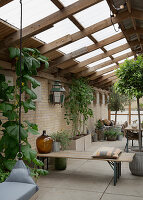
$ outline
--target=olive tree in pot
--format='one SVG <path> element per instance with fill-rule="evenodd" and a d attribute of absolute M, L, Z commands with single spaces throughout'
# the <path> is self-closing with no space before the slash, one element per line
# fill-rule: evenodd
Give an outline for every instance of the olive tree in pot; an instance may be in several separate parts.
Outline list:
<path fill-rule="evenodd" d="M 142 137 L 141 126 L 140 113 L 139 100 L 143 95 L 143 60 L 142 56 L 138 56 L 136 59 L 126 60 L 124 62 L 117 71 L 116 74 L 119 79 L 117 83 L 115 85 L 117 91 L 124 95 L 128 95 L 130 97 L 136 97 L 137 99 L 138 120 L 139 122 L 139 152 L 136 152 L 136 154 L 133 160 L 133 161 L 129 166 L 132 173 L 132 174 L 137 175 L 143 175 L 143 152 L 141 152 L 142 150 Z"/>

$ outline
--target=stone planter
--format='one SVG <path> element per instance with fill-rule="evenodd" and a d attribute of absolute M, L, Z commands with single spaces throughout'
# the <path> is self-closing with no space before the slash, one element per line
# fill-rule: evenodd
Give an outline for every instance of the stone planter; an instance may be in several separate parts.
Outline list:
<path fill-rule="evenodd" d="M 107 135 L 107 141 L 116 141 L 117 137 L 118 136 L 113 136 Z"/>
<path fill-rule="evenodd" d="M 136 152 L 135 156 L 134 157 L 132 162 L 130 163 L 129 164 L 129 168 L 132 174 L 135 175 L 139 176 L 143 176 L 143 152 Z"/>
<path fill-rule="evenodd" d="M 86 135 L 74 140 L 71 140 L 71 142 L 68 148 L 68 150 L 84 151 L 85 151 L 90 147 L 91 143 L 91 134 L 87 134 L 89 135 Z"/>

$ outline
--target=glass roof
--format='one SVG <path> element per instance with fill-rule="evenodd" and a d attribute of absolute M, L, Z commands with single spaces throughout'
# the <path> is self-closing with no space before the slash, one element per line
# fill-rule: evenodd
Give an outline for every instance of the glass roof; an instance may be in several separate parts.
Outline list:
<path fill-rule="evenodd" d="M 121 63 L 125 61 L 126 59 L 124 59 L 120 61 L 117 62 L 120 63 Z M 133 56 L 129 57 L 127 59 L 133 59 L 135 57 Z"/>
<path fill-rule="evenodd" d="M 40 0 L 40 4 L 39 5 L 39 0 L 23 0 L 23 27 L 25 27 L 47 16 L 59 10 L 51 1 L 44 0 Z M 15 0 L 11 2 L 0 8 L 0 18 L 1 18 L 6 21 L 15 26 L 18 28 L 20 27 L 20 5 L 19 0 Z"/>
<path fill-rule="evenodd" d="M 104 47 L 107 51 L 122 45 L 128 42 L 127 41 L 124 37 L 123 39 L 117 41 L 108 45 L 104 46 Z"/>
<path fill-rule="evenodd" d="M 100 41 L 112 36 L 116 34 L 121 32 L 120 28 L 118 32 L 115 32 L 114 27 L 112 26 L 110 26 L 106 28 L 91 35 L 98 41 Z M 115 24 L 116 29 L 118 30 L 118 27 L 117 29 L 118 25 L 119 24 Z"/>
<path fill-rule="evenodd" d="M 103 74 L 103 76 L 105 76 L 112 73 L 116 71 L 117 70 L 112 70 L 114 71 L 111 71 L 107 73 Z"/>
<path fill-rule="evenodd" d="M 100 64 L 109 60 L 112 60 L 108 57 L 107 57 L 103 59 L 102 59 L 88 65 L 88 67 L 92 67 L 96 65 Z"/>
<path fill-rule="evenodd" d="M 63 4 L 65 7 L 78 1 L 79 0 L 69 0 L 71 1 L 67 0 L 60 0 Z"/>
<path fill-rule="evenodd" d="M 59 48 L 59 50 L 67 54 L 79 49 L 90 45 L 93 44 L 94 44 L 88 37 L 84 37 L 86 38 L 83 38 L 79 40 L 65 46 L 61 48 Z"/>
<path fill-rule="evenodd" d="M 77 58 L 75 60 L 79 61 L 79 62 L 83 61 L 92 57 L 100 54 L 104 52 L 100 49 L 98 49 L 96 50 L 91 52 Z"/>
<path fill-rule="evenodd" d="M 74 15 L 77 20 L 85 27 L 87 27 L 101 21 L 110 17 L 110 10 L 108 5 L 106 1 L 103 1 L 99 3 L 84 10 Z"/>
<path fill-rule="evenodd" d="M 49 43 L 62 37 L 66 35 L 75 33 L 76 32 L 80 30 L 68 19 L 64 19 L 66 20 L 63 20 L 53 25 L 55 26 L 41 33 L 36 35 L 37 38 L 42 40 L 47 43 Z"/>
<path fill-rule="evenodd" d="M 111 55 L 115 58 L 124 54 L 128 53 L 132 51 L 130 48 L 127 49 L 118 53 Z"/>

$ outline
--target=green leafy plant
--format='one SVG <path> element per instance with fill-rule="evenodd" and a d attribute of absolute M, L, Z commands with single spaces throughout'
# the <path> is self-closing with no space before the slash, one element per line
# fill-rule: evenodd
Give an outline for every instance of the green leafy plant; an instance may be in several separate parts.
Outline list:
<path fill-rule="evenodd" d="M 101 121 L 103 120 L 98 119 L 100 120 L 97 120 L 95 124 L 95 128 L 98 130 L 101 130 L 104 126 L 103 122 Z"/>
<path fill-rule="evenodd" d="M 138 56 L 134 61 L 134 59 L 128 60 L 128 59 L 124 61 L 124 62 L 117 71 L 116 74 L 119 80 L 118 81 L 115 86 L 117 91 L 122 94 L 125 95 L 129 96 L 130 98 L 135 97 L 137 98 L 137 108 L 138 112 L 139 128 L 139 149 L 141 152 L 142 146 L 142 141 L 141 126 L 140 113 L 139 100 L 143 95 L 143 60 L 142 56 Z"/>
<path fill-rule="evenodd" d="M 59 142 L 60 142 L 61 146 L 61 149 L 64 150 L 69 146 L 70 142 L 70 138 L 71 134 L 70 136 L 69 131 L 64 130 L 62 131 L 58 131 L 54 133 L 51 134 L 51 137 L 54 141 Z"/>
<path fill-rule="evenodd" d="M 0 111 L 6 120 L 0 120 L 2 136 L 0 139 L 0 164 L 1 162 L 0 169 L 3 171 L 10 171 L 16 163 L 16 157 L 19 150 L 19 114 L 20 100 L 19 102 L 20 96 L 19 92 L 20 82 L 20 49 L 11 47 L 9 50 L 10 54 L 10 58 L 12 59 L 15 64 L 15 68 L 17 77 L 16 84 L 15 86 L 10 86 L 6 83 L 4 74 L 0 74 Z M 37 98 L 36 94 L 32 90 L 29 86 L 29 83 L 32 84 L 33 89 L 41 85 L 36 79 L 35 80 L 32 76 L 37 74 L 37 67 L 38 69 L 43 62 L 46 68 L 48 67 L 48 61 L 46 57 L 42 56 L 37 49 L 24 48 L 22 51 L 22 70 L 21 68 L 22 75 L 21 80 L 22 78 L 22 85 L 21 89 L 22 95 L 26 94 L 26 99 L 22 98 L 21 104 L 26 114 L 30 110 L 35 110 L 36 108 L 33 100 Z M 36 157 L 36 151 L 32 149 L 28 141 L 28 133 L 35 135 L 39 134 L 37 125 L 29 122 L 30 121 L 23 121 L 20 128 L 21 132 L 21 148 L 23 155 L 23 160 L 25 160 L 29 163 L 33 162 L 36 165 L 40 166 L 43 164 Z"/>
<path fill-rule="evenodd" d="M 65 114 L 65 118 L 67 122 L 67 124 L 70 124 L 72 121 L 72 126 L 73 128 L 72 133 L 73 131 L 73 136 L 78 135 L 81 133 L 81 126 L 83 130 L 84 133 L 85 125 L 85 124 L 88 119 L 88 118 L 93 116 L 93 112 L 91 108 L 89 108 L 89 106 L 93 100 L 93 88 L 90 86 L 89 85 L 86 79 L 82 78 L 78 79 L 73 79 L 71 85 L 68 87 L 70 88 L 69 95 L 66 97 L 64 106 L 65 106 L 66 113 Z"/>
<path fill-rule="evenodd" d="M 117 92 L 113 86 L 110 91 L 109 99 L 107 103 L 108 103 L 108 107 L 111 111 L 115 111 L 115 124 L 116 126 L 117 118 L 117 113 L 118 111 L 122 111 L 125 110 L 124 106 L 126 105 L 129 100 L 128 96 L 122 94 L 122 96 L 118 91 Z"/>
<path fill-rule="evenodd" d="M 115 138 L 115 141 L 118 135 L 119 135 L 119 131 L 118 130 L 114 128 L 110 128 L 109 130 L 105 130 L 104 133 L 104 134 L 107 138 L 107 140 L 112 140 L 113 137 L 113 141 Z"/>

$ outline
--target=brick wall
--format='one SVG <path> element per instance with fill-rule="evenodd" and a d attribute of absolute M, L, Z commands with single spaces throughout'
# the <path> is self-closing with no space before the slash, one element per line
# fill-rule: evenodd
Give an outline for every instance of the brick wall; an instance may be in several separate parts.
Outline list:
<path fill-rule="evenodd" d="M 40 82 L 41 86 L 40 91 L 38 91 L 40 98 L 38 95 L 38 101 L 35 102 L 36 106 L 36 111 L 30 111 L 27 113 L 22 115 L 22 120 L 29 120 L 29 121 L 37 124 L 39 129 L 40 135 L 44 129 L 45 130 L 46 130 L 48 135 L 56 131 L 58 131 L 62 129 L 65 130 L 71 130 L 71 126 L 68 126 L 64 118 L 64 108 L 59 105 L 54 105 L 50 103 L 49 102 L 49 93 L 51 86 L 51 81 L 47 81 L 49 80 L 45 78 L 36 77 L 36 79 Z M 92 110 L 93 108 L 94 117 L 89 119 L 87 124 L 89 130 L 94 130 L 94 125 L 96 121 L 100 118 L 104 119 L 107 118 L 108 113 L 107 106 L 96 102 L 94 101 L 91 105 Z M 36 139 L 38 136 L 29 135 L 29 142 L 31 143 L 32 147 L 35 147 L 35 143 Z M 12 76 L 14 77 L 14 83 L 15 81 L 15 77 L 14 73 L 9 71 L 10 72 L 4 72 L 5 75 Z"/>

